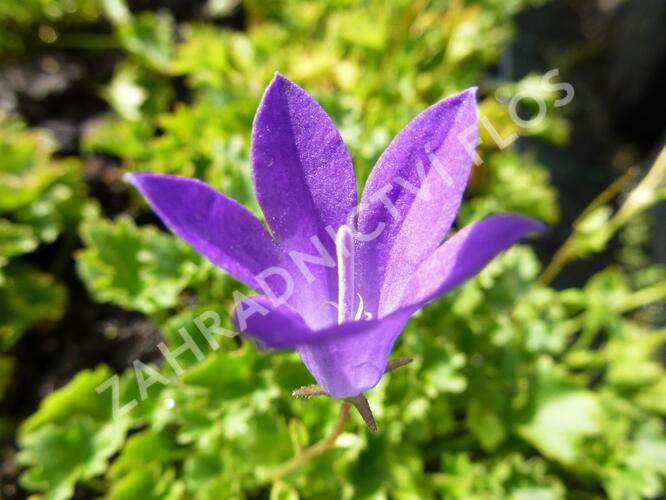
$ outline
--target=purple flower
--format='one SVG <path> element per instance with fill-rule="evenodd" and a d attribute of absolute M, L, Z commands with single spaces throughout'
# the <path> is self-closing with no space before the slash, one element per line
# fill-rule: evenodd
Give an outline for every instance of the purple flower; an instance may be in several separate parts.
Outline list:
<path fill-rule="evenodd" d="M 254 121 L 251 152 L 252 176 L 258 201 L 271 232 L 245 207 L 198 180 L 151 173 L 134 173 L 127 176 L 169 228 L 197 250 L 241 282 L 265 295 L 248 298 L 237 292 L 234 317 L 238 326 L 270 347 L 294 347 L 312 375 L 327 394 L 335 398 L 354 398 L 376 385 L 384 374 L 391 348 L 409 317 L 426 304 L 479 272 L 492 258 L 528 233 L 544 229 L 541 223 L 516 214 L 495 215 L 467 226 L 442 244 L 458 212 L 469 173 L 477 136 L 475 88 L 443 100 L 423 111 L 396 136 L 378 161 L 369 177 L 357 208 L 356 182 L 351 159 L 333 122 L 320 105 L 298 86 L 277 73 L 265 92 Z"/>

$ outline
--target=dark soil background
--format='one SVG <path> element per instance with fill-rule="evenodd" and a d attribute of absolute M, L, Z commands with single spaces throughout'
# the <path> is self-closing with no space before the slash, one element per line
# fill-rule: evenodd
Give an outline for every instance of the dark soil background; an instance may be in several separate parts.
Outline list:
<path fill-rule="evenodd" d="M 666 3 L 662 0 L 638 0 L 622 3 L 611 0 L 557 0 L 543 7 L 526 10 L 516 20 L 518 36 L 504 56 L 498 70 L 500 78 L 517 80 L 529 73 L 559 68 L 562 80 L 574 85 L 576 96 L 567 109 L 573 126 L 571 140 L 565 150 L 522 139 L 522 146 L 536 149 L 540 158 L 551 170 L 553 181 L 560 192 L 561 224 L 539 243 L 539 253 L 545 262 L 566 238 L 573 220 L 598 193 L 630 166 L 648 167 L 666 140 L 665 120 L 666 110 Z M 10 354 L 19 361 L 14 381 L 0 409 L 0 413 L 18 422 L 32 413 L 44 396 L 68 381 L 78 371 L 104 362 L 120 372 L 135 359 L 155 359 L 159 333 L 142 315 L 92 301 L 76 274 L 70 246 L 60 240 L 33 255 L 34 262 L 48 271 L 65 252 L 64 280 L 71 295 L 65 317 L 49 333 L 36 330 L 26 333 Z M 30 125 L 52 129 L 60 143 L 60 155 L 78 154 L 79 138 L 88 123 L 107 108 L 96 91 L 109 80 L 119 56 L 110 51 L 54 50 L 40 43 L 34 34 L 32 59 L 0 62 L 0 111 L 21 114 Z M 119 178 L 119 167 L 114 159 L 98 156 L 85 159 L 85 174 L 90 190 L 110 217 L 127 209 L 127 194 Z M 23 498 L 27 496 L 17 484 L 18 471 L 9 458 L 16 452 L 15 443 L 3 443 L 0 470 L 0 498 Z M 570 265 L 556 282 L 557 287 L 577 286 L 612 260 L 613 249 L 591 260 Z M 203 2 L 168 0 L 150 2 L 151 7 L 170 10 L 178 21 L 199 17 Z M 652 249 L 656 261 L 666 262 L 666 206 L 653 213 L 654 224 Z M 244 20 L 242 6 L 220 24 L 243 30 Z M 109 25 L 100 24 L 93 29 L 110 32 Z M 76 498 L 90 498 L 86 492 L 79 491 Z"/>

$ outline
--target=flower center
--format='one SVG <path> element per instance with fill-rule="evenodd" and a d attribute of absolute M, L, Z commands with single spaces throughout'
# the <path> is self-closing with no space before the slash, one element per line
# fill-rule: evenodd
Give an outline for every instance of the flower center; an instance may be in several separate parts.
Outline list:
<path fill-rule="evenodd" d="M 363 305 L 363 297 L 358 293 L 354 293 L 354 236 L 348 226 L 341 226 L 338 232 L 335 236 L 335 252 L 338 259 L 338 323 L 343 323 L 346 321 L 357 321 L 361 319 L 372 319 L 372 313 L 365 311 Z M 354 314 L 355 297 L 358 297 L 358 306 Z"/>
<path fill-rule="evenodd" d="M 362 296 L 354 291 L 354 244 L 352 232 L 345 224 L 338 231 L 336 235 L 336 252 L 338 267 L 338 302 L 329 301 L 325 303 L 336 308 L 338 312 L 338 324 L 349 321 L 357 321 L 363 319 L 370 320 L 373 316 L 371 312 L 365 310 Z M 355 298 L 358 297 L 358 305 L 354 314 Z"/>

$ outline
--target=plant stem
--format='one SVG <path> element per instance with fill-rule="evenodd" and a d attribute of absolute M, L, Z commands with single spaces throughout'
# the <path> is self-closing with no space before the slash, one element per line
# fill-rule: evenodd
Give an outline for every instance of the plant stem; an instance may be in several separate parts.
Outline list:
<path fill-rule="evenodd" d="M 661 282 L 637 291 L 628 296 L 619 307 L 619 312 L 624 313 L 653 303 L 663 301 L 666 297 L 666 282 Z"/>
<path fill-rule="evenodd" d="M 571 244 L 572 240 L 570 236 L 562 246 L 558 248 L 553 257 L 541 275 L 537 278 L 537 284 L 544 286 L 548 286 L 560 272 L 563 268 L 566 265 L 570 262 L 575 259 L 575 252 L 571 252 Z"/>
<path fill-rule="evenodd" d="M 343 401 L 342 405 L 332 432 L 325 438 L 306 449 L 292 459 L 277 467 L 273 471 L 269 476 L 269 481 L 275 481 L 282 478 L 301 467 L 310 460 L 333 448 L 337 439 L 343 431 L 350 411 L 351 405 L 348 401 Z"/>
<path fill-rule="evenodd" d="M 616 232 L 633 217 L 664 197 L 664 195 L 657 190 L 666 177 L 666 147 L 664 147 L 644 178 L 631 192 L 622 205 L 607 223 L 612 233 Z M 576 220 L 573 225 L 574 231 L 556 252 L 551 261 L 536 282 L 544 286 L 549 285 L 566 264 L 574 260 L 579 256 L 575 248 L 575 241 L 577 224 L 593 211 L 606 204 L 619 193 L 626 184 L 637 175 L 638 169 L 631 168 L 595 198 Z"/>
<path fill-rule="evenodd" d="M 572 233 L 563 244 L 555 253 L 549 264 L 537 280 L 538 284 L 546 286 L 550 284 L 553 280 L 567 264 L 574 260 L 577 256 L 573 246 L 575 233 Z M 624 187 L 627 183 L 637 175 L 638 169 L 631 168 L 617 179 L 592 201 L 577 218 L 574 224 L 574 229 L 577 223 L 585 218 L 588 214 L 607 203 L 617 195 Z"/>
<path fill-rule="evenodd" d="M 594 198 L 594 199 L 577 218 L 579 221 L 598 208 L 610 202 L 614 197 L 618 195 L 627 184 L 630 181 L 636 177 L 640 171 L 636 166 L 629 168 L 626 172 L 610 184 L 607 188 Z"/>
<path fill-rule="evenodd" d="M 627 296 L 626 299 L 612 312 L 623 314 L 638 308 L 646 306 L 650 304 L 664 300 L 666 297 L 666 283 L 659 283 L 637 291 Z M 565 357 L 567 357 L 572 353 L 579 352 L 588 348 L 598 333 L 598 330 L 592 329 L 583 331 L 577 339 L 571 344 Z M 584 318 L 582 315 L 569 321 L 568 328 L 572 334 L 579 328 L 583 328 Z M 658 331 L 660 336 L 665 335 L 662 330 Z"/>
<path fill-rule="evenodd" d="M 623 225 L 637 213 L 643 210 L 650 205 L 649 194 L 655 191 L 663 182 L 666 177 L 666 146 L 660 152 L 657 158 L 644 178 L 631 193 L 615 215 L 616 223 L 619 226 Z"/>

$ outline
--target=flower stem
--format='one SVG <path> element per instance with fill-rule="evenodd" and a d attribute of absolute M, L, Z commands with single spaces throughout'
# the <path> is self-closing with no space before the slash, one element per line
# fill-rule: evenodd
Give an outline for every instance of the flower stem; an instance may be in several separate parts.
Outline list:
<path fill-rule="evenodd" d="M 548 286 L 566 265 L 578 257 L 574 248 L 574 235 L 573 233 L 555 253 L 552 259 L 537 281 L 541 285 Z M 637 169 L 631 168 L 617 179 L 593 200 L 576 219 L 574 225 L 585 218 L 588 214 L 612 200 L 626 185 L 631 180 L 637 175 Z"/>
<path fill-rule="evenodd" d="M 538 285 L 548 286 L 566 265 L 570 262 L 575 259 L 575 253 L 571 251 L 572 246 L 571 243 L 571 236 L 555 253 L 546 268 L 537 280 Z"/>
<path fill-rule="evenodd" d="M 666 282 L 661 282 L 637 291 L 627 296 L 619 308 L 619 312 L 623 313 L 646 306 L 650 304 L 662 301 L 666 299 Z"/>
<path fill-rule="evenodd" d="M 664 147 L 650 168 L 645 176 L 631 192 L 615 214 L 605 223 L 611 236 L 635 216 L 666 197 L 666 193 L 663 189 L 659 189 L 666 177 L 666 147 Z M 554 255 L 552 260 L 537 280 L 538 284 L 546 286 L 550 284 L 564 266 L 581 256 L 576 249 L 576 227 L 585 217 L 598 208 L 606 204 L 616 196 L 632 178 L 636 177 L 638 170 L 632 167 L 622 176 L 615 181 L 598 196 L 593 201 L 574 222 L 574 231 Z"/>
<path fill-rule="evenodd" d="M 655 201 L 650 194 L 654 193 L 663 182 L 666 177 L 666 146 L 660 152 L 657 158 L 644 178 L 631 193 L 615 215 L 616 223 L 619 227 L 624 224 L 635 215 L 643 210 Z"/>
<path fill-rule="evenodd" d="M 336 422 L 332 431 L 328 436 L 303 451 L 298 455 L 274 469 L 269 476 L 269 481 L 275 481 L 280 479 L 301 467 L 310 460 L 333 448 L 337 439 L 343 431 L 350 411 L 351 405 L 348 401 L 343 401 Z"/>
<path fill-rule="evenodd" d="M 666 283 L 659 283 L 639 290 L 627 296 L 617 307 L 613 309 L 613 313 L 624 314 L 636 309 L 658 302 L 663 301 L 666 297 Z M 565 361 L 572 354 L 588 349 L 596 337 L 599 332 L 597 329 L 584 329 L 580 335 L 571 345 L 565 355 Z M 572 333 L 584 326 L 584 316 L 582 315 L 571 320 L 569 324 Z M 660 335 L 665 335 L 661 332 Z"/>

